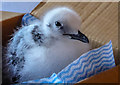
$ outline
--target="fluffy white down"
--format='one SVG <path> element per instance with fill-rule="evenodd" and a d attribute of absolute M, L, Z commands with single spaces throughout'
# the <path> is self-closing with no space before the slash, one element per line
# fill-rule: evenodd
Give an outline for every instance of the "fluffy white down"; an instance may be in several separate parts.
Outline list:
<path fill-rule="evenodd" d="M 21 81 L 30 80 L 36 79 L 43 78 L 51 76 L 53 72 L 57 73 L 59 72 L 69 64 L 76 59 L 82 54 L 90 50 L 90 44 L 81 42 L 81 41 L 71 39 L 61 36 L 57 35 L 59 36 L 54 36 L 57 38 L 50 39 L 46 39 L 43 46 L 40 46 L 34 45 L 34 48 L 27 50 L 25 56 L 25 64 L 23 70 L 22 69 L 21 74 L 22 76 Z M 76 31 L 76 28 L 80 28 L 80 23 L 81 23 L 79 15 L 77 13 L 70 9 L 65 7 L 60 7 L 62 8 L 58 8 L 51 10 L 53 11 L 48 11 L 46 15 L 44 16 L 43 21 L 42 27 L 40 27 L 42 32 L 46 35 L 48 36 L 49 33 L 49 35 L 53 35 L 56 33 L 52 31 L 51 30 L 50 28 L 46 28 L 46 24 L 50 22 L 53 22 L 56 18 L 56 20 L 58 19 L 63 21 L 68 20 L 64 23 L 68 25 L 69 25 L 69 29 L 65 28 L 69 31 L 69 30 L 73 32 L 74 34 L 74 30 Z M 75 28 L 74 29 L 70 29 L 70 27 L 73 28 Z M 28 39 L 27 36 L 26 39 Z"/>
<path fill-rule="evenodd" d="M 88 44 L 86 44 L 76 40 L 73 40 L 62 38 L 58 40 L 53 42 L 53 45 L 52 45 L 48 47 L 40 46 L 41 47 L 36 46 L 33 48 L 27 51 L 25 55 L 25 60 L 26 60 L 24 69 L 21 72 L 23 76 L 24 77 L 20 79 L 28 80 L 42 78 L 48 77 L 54 73 L 54 72 L 57 73 L 67 66 L 69 64 L 76 59 L 82 54 L 85 52 L 86 52 L 90 49 L 90 45 Z"/>
<path fill-rule="evenodd" d="M 46 36 L 47 36 L 46 40 L 40 46 L 34 42 L 31 32 L 33 29 L 35 25 L 35 24 L 30 25 L 22 28 L 15 34 L 13 42 L 12 41 L 11 46 L 13 46 L 13 50 L 17 46 L 17 48 L 20 51 L 17 53 L 21 52 L 19 49 L 22 49 L 23 53 L 24 53 L 25 61 L 23 69 L 22 69 L 19 74 L 23 77 L 20 78 L 20 82 L 25 81 L 37 79 L 48 77 L 52 75 L 52 73 L 57 73 L 59 72 L 69 64 L 76 59 L 81 55 L 86 52 L 90 50 L 90 44 L 88 43 L 84 43 L 78 40 L 71 39 L 62 35 L 57 35 L 58 31 L 57 33 L 56 29 L 46 27 L 46 24 L 49 23 L 53 24 L 55 22 L 53 21 L 59 20 L 64 22 L 62 23 L 66 26 L 65 31 L 67 31 L 69 33 L 74 33 L 80 28 L 80 24 L 81 22 L 77 13 L 68 8 L 62 7 L 61 8 L 57 8 L 50 11 L 43 17 L 43 22 L 40 22 L 40 26 L 37 22 L 35 23 L 39 25 L 39 30 Z M 16 44 L 15 40 L 18 38 L 19 32 L 21 37 L 23 37 L 18 45 L 18 47 Z M 33 47 L 29 49 L 24 49 L 24 43 L 26 43 L 31 46 Z M 66 16 L 67 13 L 70 16 Z"/>

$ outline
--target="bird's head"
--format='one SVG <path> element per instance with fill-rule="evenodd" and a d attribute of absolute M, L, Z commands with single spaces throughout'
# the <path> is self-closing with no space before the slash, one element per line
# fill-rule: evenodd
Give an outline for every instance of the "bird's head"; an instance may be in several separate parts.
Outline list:
<path fill-rule="evenodd" d="M 81 20 L 79 15 L 74 11 L 66 7 L 59 7 L 61 8 L 56 8 L 52 10 L 47 12 L 43 19 L 43 27 L 44 31 L 43 31 L 46 36 L 49 36 L 56 37 L 56 38 L 60 36 L 69 37 L 69 38 L 79 40 L 85 43 L 89 43 L 89 41 L 87 37 L 82 33 L 79 31 L 81 23 Z"/>

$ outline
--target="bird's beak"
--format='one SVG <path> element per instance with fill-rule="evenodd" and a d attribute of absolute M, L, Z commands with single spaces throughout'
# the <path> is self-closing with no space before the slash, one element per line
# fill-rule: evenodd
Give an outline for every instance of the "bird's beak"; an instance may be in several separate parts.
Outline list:
<path fill-rule="evenodd" d="M 71 37 L 71 39 L 79 40 L 85 43 L 89 43 L 89 41 L 87 37 L 82 33 L 78 30 L 78 34 L 64 34 L 62 35 L 66 35 Z"/>

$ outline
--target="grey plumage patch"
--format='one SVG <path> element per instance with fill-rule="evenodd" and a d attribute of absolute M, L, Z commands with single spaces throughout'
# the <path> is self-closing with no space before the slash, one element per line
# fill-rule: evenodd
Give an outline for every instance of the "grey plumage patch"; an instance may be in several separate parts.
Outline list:
<path fill-rule="evenodd" d="M 24 67 L 25 60 L 24 55 L 25 49 L 29 49 L 33 47 L 27 44 L 26 43 L 24 39 L 24 35 L 22 30 L 21 32 L 22 29 L 20 29 L 14 33 L 12 38 L 11 38 L 9 42 L 6 50 L 7 50 L 6 56 L 8 57 L 4 60 L 6 60 L 5 67 L 4 66 L 5 70 L 7 67 L 7 70 L 5 71 L 9 71 L 11 72 L 7 72 L 5 73 L 9 73 L 5 75 L 10 75 L 10 78 L 12 79 L 10 79 L 12 83 L 19 82 L 19 80 L 21 76 L 20 77 L 19 73 Z M 22 45 L 22 48 L 21 46 L 18 50 L 19 45 Z M 20 42 L 23 41 L 22 43 Z"/>
<path fill-rule="evenodd" d="M 36 25 L 35 24 L 34 28 L 31 33 L 32 33 L 33 41 L 34 39 L 35 43 L 38 43 L 36 44 L 41 45 L 41 43 L 43 43 L 44 38 L 43 40 L 44 35 L 42 34 L 41 33 L 38 29 L 38 26 Z"/>
<path fill-rule="evenodd" d="M 16 67 L 16 72 L 15 72 L 13 77 L 12 78 L 12 82 L 16 83 L 16 81 L 17 83 L 20 78 L 19 72 L 23 69 L 25 61 L 24 56 L 22 57 L 18 57 L 14 55 L 16 54 L 13 54 L 13 58 L 12 56 L 10 60 L 12 61 L 11 64 L 13 67 Z"/>
<path fill-rule="evenodd" d="M 17 83 L 18 83 L 19 78 L 20 80 L 20 75 L 19 75 L 12 77 L 12 82 Z"/>

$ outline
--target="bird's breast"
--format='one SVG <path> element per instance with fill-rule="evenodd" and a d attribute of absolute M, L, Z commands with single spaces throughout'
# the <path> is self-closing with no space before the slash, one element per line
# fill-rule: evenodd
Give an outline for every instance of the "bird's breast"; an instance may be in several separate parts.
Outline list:
<path fill-rule="evenodd" d="M 76 40 L 74 40 L 63 38 L 63 39 L 52 42 L 54 43 L 50 45 L 52 46 L 45 47 L 47 46 L 37 46 L 27 51 L 25 55 L 26 60 L 23 72 L 26 77 L 29 73 L 30 74 L 29 77 L 30 79 L 34 78 L 32 79 L 40 78 L 49 77 L 53 73 L 57 73 L 67 66 L 69 64 L 76 59 L 82 54 L 88 51 L 90 48 L 89 44 L 86 44 Z"/>

